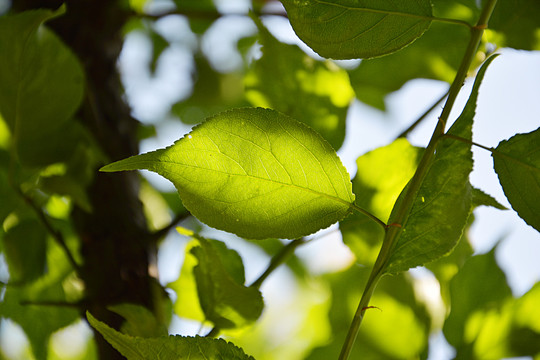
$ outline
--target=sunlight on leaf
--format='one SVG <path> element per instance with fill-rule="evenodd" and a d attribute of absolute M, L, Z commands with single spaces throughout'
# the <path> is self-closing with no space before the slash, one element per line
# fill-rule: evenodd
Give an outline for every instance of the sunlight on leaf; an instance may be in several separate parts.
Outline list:
<path fill-rule="evenodd" d="M 385 2 L 374 0 L 351 1 L 347 0 L 281 0 L 285 8 L 294 30 L 300 39 L 323 57 L 338 59 L 369 58 L 388 54 L 398 50 L 409 44 L 421 35 L 430 26 L 432 13 L 431 4 L 429 0 L 395 2 Z"/>
<path fill-rule="evenodd" d="M 540 231 L 540 129 L 527 134 L 518 134 L 507 140 L 501 142 L 492 154 L 494 161 L 494 168 L 497 173 L 505 194 L 513 208 L 525 222 Z"/>
<path fill-rule="evenodd" d="M 201 221 L 216 228 L 234 233 L 242 237 L 258 239 L 271 238 L 296 238 L 311 234 L 340 220 L 350 213 L 354 197 L 349 176 L 334 150 L 321 136 L 303 124 L 275 111 L 258 108 L 246 108 L 225 112 L 209 119 L 170 147 L 130 158 L 105 166 L 101 170 L 106 172 L 146 169 L 156 172 L 172 181 L 176 187 L 186 208 Z"/>

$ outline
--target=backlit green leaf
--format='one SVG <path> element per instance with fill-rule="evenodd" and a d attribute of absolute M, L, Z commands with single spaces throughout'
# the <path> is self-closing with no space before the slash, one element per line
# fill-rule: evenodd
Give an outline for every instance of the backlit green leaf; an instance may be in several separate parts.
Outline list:
<path fill-rule="evenodd" d="M 472 208 L 472 188 L 469 182 L 469 175 L 472 170 L 473 165 L 471 145 L 448 137 L 440 140 L 436 147 L 434 159 L 420 187 L 415 196 L 412 206 L 402 224 L 398 224 L 401 228 L 398 240 L 390 258 L 387 272 L 395 273 L 427 263 L 449 253 L 456 245 L 465 227 Z M 447 132 L 447 134 L 460 137 L 467 140 L 472 140 L 472 127 L 478 93 L 481 82 L 489 64 L 494 58 L 494 56 L 485 62 L 478 74 L 468 101 L 461 115 Z M 400 205 L 399 198 L 389 220 L 390 224 L 394 223 L 395 211 Z M 401 198 L 409 186 L 400 194 Z"/>
<path fill-rule="evenodd" d="M 201 337 L 192 337 L 174 336 L 150 338 L 133 337 L 119 332 L 111 328 L 107 325 L 94 318 L 91 314 L 87 312 L 87 317 L 91 325 L 102 334 L 107 341 L 124 356 L 129 360 L 176 360 L 180 359 L 199 360 L 219 360 L 223 359 L 232 360 L 254 360 L 253 357 L 246 355 L 241 349 L 230 343 L 222 339 L 207 338 Z"/>
<path fill-rule="evenodd" d="M 224 329 L 244 326 L 258 319 L 264 307 L 261 293 L 257 289 L 244 286 L 244 271 L 242 261 L 236 251 L 228 249 L 223 243 L 215 240 L 210 240 L 197 236 L 200 246 L 191 248 L 191 252 L 197 259 L 198 263 L 193 269 L 200 304 L 207 320 L 211 321 L 214 325 Z"/>
<path fill-rule="evenodd" d="M 340 220 L 349 214 L 354 198 L 348 173 L 332 148 L 321 136 L 305 125 L 275 111 L 259 108 L 253 109 L 245 108 L 222 113 L 209 119 L 170 147 L 130 158 L 105 166 L 102 171 L 116 171 L 146 169 L 156 172 L 172 181 L 176 187 L 186 208 L 201 221 L 211 226 L 248 238 L 296 238 L 311 234 Z"/>
<path fill-rule="evenodd" d="M 63 160 L 68 157 L 77 143 L 71 134 L 76 132 L 69 121 L 82 101 L 84 78 L 82 69 L 76 57 L 57 37 L 53 32 L 42 26 L 43 22 L 62 14 L 66 10 L 62 8 L 57 11 L 41 10 L 30 11 L 0 19 L 0 76 L 0 111 L 13 135 L 13 140 L 21 162 L 31 165 L 41 165 Z"/>
<path fill-rule="evenodd" d="M 518 134 L 507 140 L 501 142 L 492 154 L 494 161 L 494 168 L 497 173 L 505 194 L 513 208 L 523 220 L 536 229 L 540 231 L 540 128 L 530 133 L 524 134 Z"/>
<path fill-rule="evenodd" d="M 126 303 L 123 303 L 107 307 L 108 309 L 122 316 L 127 321 L 122 324 L 122 331 L 128 335 L 142 337 L 146 338 L 164 336 L 168 335 L 167 327 L 163 324 L 159 322 L 155 315 L 148 309 L 144 306 Z"/>
<path fill-rule="evenodd" d="M 489 23 L 489 29 L 494 32 L 490 38 L 500 47 L 509 47 L 526 50 L 540 50 L 540 2 L 536 0 L 499 0 L 495 8 Z"/>
<path fill-rule="evenodd" d="M 398 139 L 392 143 L 369 152 L 359 157 L 356 162 L 358 171 L 353 181 L 353 191 L 356 195 L 356 204 L 384 221 L 388 219 L 394 204 L 400 193 L 414 173 L 423 150 L 413 146 L 405 139 Z M 356 256 L 358 262 L 364 265 L 372 265 L 379 251 L 384 235 L 384 230 L 377 224 L 363 215 L 354 213 L 339 223 L 344 243 L 348 245 Z"/>
<path fill-rule="evenodd" d="M 307 124 L 324 137 L 336 150 L 340 148 L 345 136 L 345 125 L 348 107 L 354 95 L 347 72 L 329 61 L 322 62 L 314 60 L 304 53 L 298 46 L 281 43 L 255 18 L 259 30 L 263 56 L 254 63 L 253 70 L 246 77 L 246 97 L 253 105 L 273 108 Z"/>
<path fill-rule="evenodd" d="M 430 0 L 390 2 L 386 1 L 368 0 L 355 1 L 351 0 L 282 0 L 293 28 L 300 39 L 323 57 L 338 59 L 367 58 L 388 54 L 398 50 L 412 42 L 421 35 L 430 26 L 432 13 Z"/>

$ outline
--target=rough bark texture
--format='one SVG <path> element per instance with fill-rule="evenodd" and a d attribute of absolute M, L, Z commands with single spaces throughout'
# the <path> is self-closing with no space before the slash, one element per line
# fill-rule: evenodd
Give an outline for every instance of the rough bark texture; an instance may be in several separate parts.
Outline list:
<path fill-rule="evenodd" d="M 136 173 L 124 173 L 112 174 L 98 173 L 96 168 L 95 179 L 87 191 L 94 212 L 88 213 L 79 209 L 74 210 L 73 218 L 82 244 L 81 250 L 84 261 L 80 275 L 85 284 L 86 300 L 81 308 L 82 313 L 88 310 L 99 319 L 118 329 L 121 324 L 121 318 L 105 309 L 108 305 L 126 302 L 140 304 L 153 309 L 152 280 L 148 273 L 149 257 L 152 248 L 141 203 L 138 198 L 139 181 Z M 120 159 L 137 153 L 136 122 L 130 115 L 130 110 L 122 99 L 123 91 L 116 65 L 123 41 L 120 31 L 130 13 L 125 1 L 101 0 L 66 0 L 67 14 L 47 23 L 79 58 L 86 72 L 86 92 L 85 99 L 77 117 L 88 128 L 111 161 Z M 64 1 L 50 0 L 18 0 L 13 2 L 13 10 L 18 11 L 39 8 L 57 9 Z M 100 337 L 96 336 L 100 359 L 124 359 Z"/>

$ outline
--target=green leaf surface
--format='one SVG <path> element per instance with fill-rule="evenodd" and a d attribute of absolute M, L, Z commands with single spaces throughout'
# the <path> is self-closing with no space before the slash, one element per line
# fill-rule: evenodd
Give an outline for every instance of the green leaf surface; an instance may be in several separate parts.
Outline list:
<path fill-rule="evenodd" d="M 498 266 L 495 259 L 495 249 L 486 254 L 471 257 L 450 282 L 450 289 L 451 311 L 443 327 L 444 334 L 449 343 L 455 347 L 459 353 L 466 352 L 476 338 L 475 331 L 466 331 L 467 325 L 476 320 L 473 317 L 481 311 L 492 309 L 499 309 L 512 295 L 503 272 Z"/>
<path fill-rule="evenodd" d="M 345 136 L 345 126 L 348 107 L 354 97 L 347 72 L 329 61 L 322 62 L 314 60 L 304 53 L 298 46 L 281 43 L 268 31 L 258 19 L 253 18 L 259 28 L 260 40 L 262 44 L 262 57 L 254 63 L 253 70 L 245 77 L 246 87 L 246 97 L 253 105 L 273 108 L 307 124 L 324 137 L 336 150 L 340 148 Z"/>
<path fill-rule="evenodd" d="M 359 100 L 369 105 L 382 110 L 385 110 L 385 97 L 390 93 L 400 89 L 406 82 L 419 78 L 438 80 L 452 82 L 466 47 L 470 34 L 467 28 L 445 23 L 433 23 L 423 36 L 414 43 L 401 51 L 384 57 L 362 61 L 357 68 L 349 71 L 352 85 Z"/>
<path fill-rule="evenodd" d="M 37 10 L 4 17 L 0 21 L 0 80 L 0 111 L 13 135 L 13 141 L 21 162 L 28 165 L 42 165 L 62 160 L 70 155 L 72 148 L 78 143 L 71 136 L 75 131 L 69 121 L 80 104 L 83 95 L 84 77 L 82 69 L 76 57 L 57 37 L 53 32 L 42 26 L 44 22 L 63 13 L 65 9 L 61 8 L 55 12 L 47 10 Z"/>
<path fill-rule="evenodd" d="M 469 182 L 469 175 L 472 170 L 473 165 L 471 145 L 448 137 L 441 138 L 435 149 L 436 154 L 419 189 L 415 195 L 412 206 L 402 224 L 397 224 L 402 227 L 398 240 L 391 254 L 387 269 L 387 273 L 395 273 L 427 263 L 449 253 L 456 245 L 462 235 L 472 208 L 472 188 Z M 468 101 L 462 113 L 446 134 L 460 137 L 467 140 L 472 140 L 472 128 L 479 88 L 488 65 L 494 58 L 494 56 L 485 62 L 478 74 Z M 402 196 L 407 192 L 408 186 L 400 196 L 389 219 L 390 224 L 394 223 L 395 212 L 401 204 Z"/>
<path fill-rule="evenodd" d="M 198 360 L 219 360 L 223 359 L 232 360 L 254 360 L 253 357 L 246 355 L 241 349 L 230 343 L 222 339 L 195 337 L 170 336 L 166 337 L 148 338 L 133 337 L 119 332 L 111 328 L 107 325 L 94 318 L 91 314 L 87 312 L 87 317 L 91 325 L 102 334 L 107 341 L 124 356 L 129 360 L 177 360 L 181 359 Z"/>
<path fill-rule="evenodd" d="M 350 212 L 354 197 L 349 176 L 334 150 L 321 136 L 305 125 L 275 111 L 258 108 L 245 108 L 222 113 L 209 119 L 170 147 L 130 158 L 105 166 L 102 171 L 116 171 L 146 169 L 156 172 L 172 181 L 176 187 L 186 208 L 201 221 L 216 228 L 234 233 L 242 237 L 257 239 L 272 238 L 296 238 L 311 234 L 344 218 Z"/>
<path fill-rule="evenodd" d="M 46 231 L 40 223 L 35 219 L 26 219 L 6 231 L 3 240 L 3 248 L 5 259 L 8 265 L 10 277 L 10 282 L 17 283 L 35 280 L 44 274 L 46 265 L 46 254 L 47 236 Z"/>
<path fill-rule="evenodd" d="M 488 206 L 493 207 L 500 210 L 508 210 L 506 207 L 501 204 L 494 198 L 490 195 L 477 188 L 473 188 L 472 191 L 472 201 L 473 207 L 484 206 Z"/>
<path fill-rule="evenodd" d="M 211 241 L 197 236 L 200 245 L 191 249 L 191 253 L 197 258 L 198 264 L 193 269 L 200 305 L 207 319 L 220 328 L 242 327 L 251 323 L 258 319 L 262 312 L 264 305 L 261 293 L 257 289 L 244 286 L 244 274 L 242 260 L 236 252 L 226 248 L 224 244 L 215 240 Z"/>
<path fill-rule="evenodd" d="M 536 0 L 499 0 L 489 21 L 489 30 L 495 32 L 490 38 L 500 47 L 508 47 L 525 50 L 540 50 L 540 2 Z"/>
<path fill-rule="evenodd" d="M 494 168 L 497 173 L 505 194 L 509 201 L 512 207 L 525 222 L 540 232 L 540 128 L 530 133 L 524 134 L 518 134 L 507 140 L 501 142 L 492 154 L 494 161 Z"/>
<path fill-rule="evenodd" d="M 413 146 L 405 139 L 399 139 L 386 146 L 378 148 L 359 157 L 356 162 L 357 166 L 357 174 L 353 181 L 353 191 L 356 195 L 356 204 L 384 221 L 388 219 L 394 204 L 399 195 L 416 170 L 423 149 Z M 384 230 L 377 224 L 362 214 L 354 213 L 339 223 L 344 243 L 350 247 L 359 263 L 365 265 L 372 265 L 377 257 L 384 235 Z"/>
<path fill-rule="evenodd" d="M 154 314 L 144 306 L 126 303 L 109 306 L 108 309 L 122 316 L 126 321 L 122 326 L 122 331 L 128 335 L 148 338 L 168 335 L 168 331 L 166 326 L 158 321 Z"/>
<path fill-rule="evenodd" d="M 391 2 L 385 2 L 374 0 L 282 0 L 291 24 L 298 37 L 319 54 L 324 57 L 338 59 L 368 58 L 385 55 L 401 49 L 422 35 L 432 22 L 432 10 L 430 0 Z"/>
<path fill-rule="evenodd" d="M 0 303 L 0 317 L 9 318 L 22 327 L 29 340 L 32 351 L 37 360 L 43 360 L 47 359 L 49 339 L 52 333 L 72 323 L 79 318 L 79 313 L 75 309 L 58 306 L 44 306 L 39 302 L 66 302 L 66 293 L 64 287 L 66 279 L 71 272 L 71 267 L 67 261 L 63 250 L 53 242 L 49 241 L 47 253 L 47 263 L 48 273 L 31 283 L 21 286 L 11 286 L 7 287 Z"/>

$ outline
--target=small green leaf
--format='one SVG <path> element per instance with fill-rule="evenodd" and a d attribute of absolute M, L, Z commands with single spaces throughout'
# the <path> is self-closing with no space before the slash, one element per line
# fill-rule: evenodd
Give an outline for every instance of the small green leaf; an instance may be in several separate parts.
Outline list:
<path fill-rule="evenodd" d="M 472 187 L 469 182 L 469 175 L 473 167 L 471 144 L 446 137 L 441 139 L 436 147 L 434 159 L 420 187 L 415 196 L 412 206 L 402 224 L 397 224 L 402 227 L 399 237 L 390 257 L 387 269 L 387 273 L 395 273 L 425 264 L 449 253 L 456 245 L 462 235 L 472 208 Z M 447 132 L 448 135 L 457 136 L 467 140 L 472 140 L 472 128 L 479 88 L 488 66 L 495 57 L 491 57 L 484 63 L 477 76 L 469 99 L 461 115 Z M 394 223 L 395 211 L 401 204 L 400 200 L 407 190 L 408 185 L 400 196 L 389 219 L 390 224 Z"/>
<path fill-rule="evenodd" d="M 219 360 L 223 359 L 232 360 L 254 360 L 253 357 L 246 355 L 243 350 L 228 342 L 222 339 L 207 338 L 201 337 L 190 337 L 174 336 L 151 338 L 146 338 L 134 337 L 123 334 L 111 328 L 107 325 L 94 318 L 88 311 L 87 316 L 88 320 L 93 327 L 100 332 L 107 341 L 124 356 L 129 360 L 176 360 L 185 358 L 192 360 Z"/>
<path fill-rule="evenodd" d="M 296 238 L 308 235 L 326 227 L 342 219 L 350 213 L 354 197 L 349 176 L 334 150 L 321 136 L 305 125 L 275 111 L 258 108 L 244 108 L 219 114 L 198 126 L 190 133 L 170 147 L 130 158 L 105 166 L 100 170 L 110 172 L 127 170 L 146 169 L 156 172 L 172 181 L 176 187 L 186 208 L 201 221 L 216 228 L 234 233 L 242 237 L 257 239 L 272 238 Z"/>
<path fill-rule="evenodd" d="M 3 240 L 4 253 L 6 261 L 8 265 L 10 276 L 10 282 L 28 282 L 36 279 L 44 274 L 46 266 L 46 258 L 47 236 L 46 230 L 43 227 L 36 219 L 27 219 L 22 221 L 18 224 L 8 229 L 5 234 Z"/>
<path fill-rule="evenodd" d="M 359 157 L 356 162 L 358 171 L 353 181 L 353 191 L 356 195 L 356 204 L 384 221 L 388 219 L 394 204 L 399 195 L 416 170 L 423 149 L 411 145 L 407 140 L 402 138 L 397 140 L 386 146 L 378 148 Z M 344 243 L 349 246 L 356 256 L 357 261 L 364 265 L 372 265 L 377 257 L 384 235 L 384 230 L 377 224 L 362 214 L 354 213 L 339 223 Z"/>
<path fill-rule="evenodd" d="M 465 329 L 468 323 L 477 311 L 500 307 L 507 299 L 511 298 L 511 291 L 507 283 L 504 273 L 497 264 L 495 258 L 495 249 L 486 254 L 472 257 L 465 263 L 463 267 L 450 282 L 450 290 L 451 310 L 450 314 L 445 323 L 443 330 L 446 338 L 451 344 L 457 348 L 461 348 L 466 345 L 472 343 L 475 339 L 469 334 L 465 333 Z"/>
<path fill-rule="evenodd" d="M 266 29 L 258 18 L 253 18 L 259 28 L 260 40 L 262 44 L 262 57 L 254 63 L 253 70 L 246 77 L 246 98 L 255 106 L 271 107 L 307 124 L 324 137 L 336 150 L 340 148 L 345 136 L 345 127 L 347 112 L 354 95 L 347 72 L 329 61 L 321 62 L 311 58 L 297 46 L 281 43 Z"/>
<path fill-rule="evenodd" d="M 227 249 L 223 243 L 215 240 L 209 240 L 197 236 L 200 246 L 191 248 L 191 253 L 197 258 L 198 264 L 193 268 L 200 305 L 207 319 L 220 328 L 242 327 L 258 319 L 262 312 L 264 305 L 261 293 L 257 289 L 244 286 L 244 273 L 242 261 L 238 254 L 233 250 Z"/>
<path fill-rule="evenodd" d="M 419 37 L 430 26 L 432 18 L 432 8 L 429 0 L 390 2 L 386 1 L 368 0 L 355 1 L 349 0 L 281 0 L 286 10 L 294 30 L 300 39 L 323 57 L 338 59 L 369 58 L 388 54 L 398 50 L 409 44 Z"/>
<path fill-rule="evenodd" d="M 144 306 L 126 303 L 109 306 L 108 309 L 122 316 L 126 321 L 122 326 L 122 331 L 128 335 L 142 337 L 146 338 L 164 336 L 169 335 L 166 326 L 158 321 L 154 314 Z"/>
<path fill-rule="evenodd" d="M 512 207 L 525 222 L 540 232 L 540 128 L 530 133 L 524 134 L 518 134 L 507 140 L 501 142 L 492 154 L 494 161 L 494 168 L 497 173 L 505 194 L 509 201 Z"/>
<path fill-rule="evenodd" d="M 0 78 L 0 111 L 13 135 L 14 145 L 22 163 L 29 165 L 42 165 L 64 160 L 69 157 L 78 141 L 72 137 L 76 132 L 71 120 L 82 99 L 84 84 L 84 74 L 76 56 L 60 40 L 53 32 L 42 26 L 43 22 L 65 13 L 65 6 L 56 11 L 36 10 L 0 18 Z"/>
<path fill-rule="evenodd" d="M 490 195 L 477 188 L 473 188 L 472 191 L 472 203 L 473 207 L 484 206 L 488 206 L 493 207 L 500 210 L 508 210 L 506 207 L 501 204 L 494 198 Z"/>

